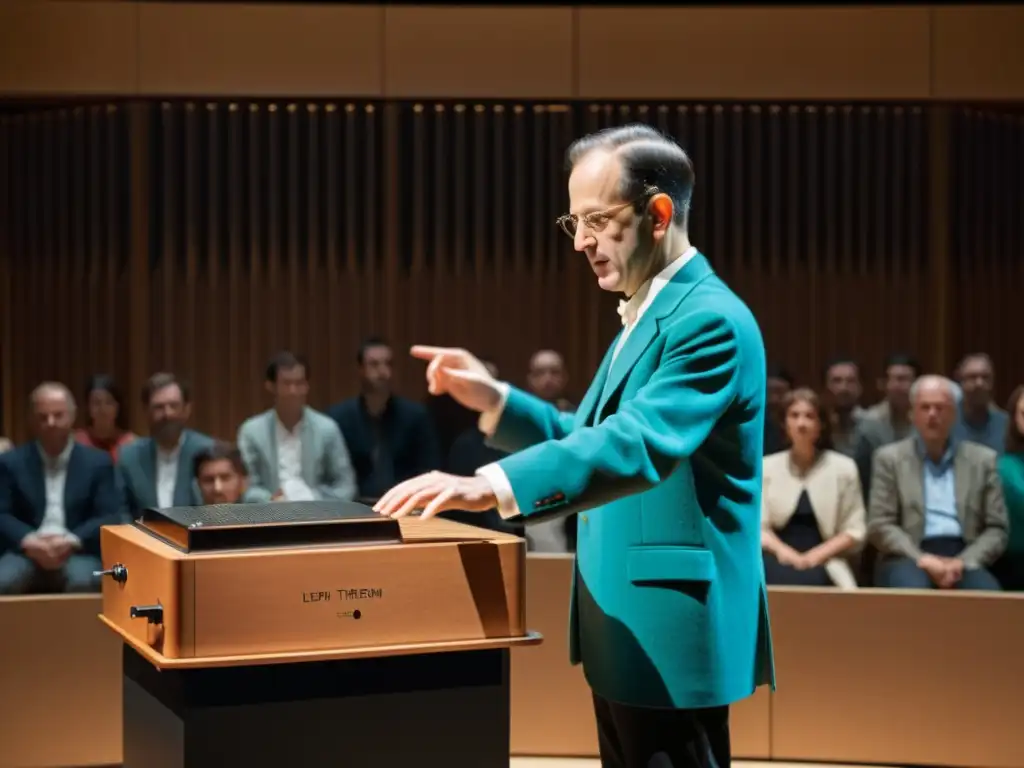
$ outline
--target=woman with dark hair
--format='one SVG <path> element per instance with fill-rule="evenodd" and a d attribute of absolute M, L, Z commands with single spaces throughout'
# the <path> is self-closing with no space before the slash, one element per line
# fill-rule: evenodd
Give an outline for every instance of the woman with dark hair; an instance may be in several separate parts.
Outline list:
<path fill-rule="evenodd" d="M 113 460 L 117 461 L 119 450 L 137 437 L 127 427 L 122 394 L 113 378 L 102 373 L 91 377 L 86 385 L 84 401 L 86 416 L 86 427 L 76 430 L 75 438 L 79 443 L 108 452 Z"/>
<path fill-rule="evenodd" d="M 848 559 L 863 543 L 866 533 L 866 516 L 857 468 L 852 459 L 831 449 L 828 414 L 820 398 L 811 389 L 801 388 L 788 393 L 783 404 L 785 436 L 789 446 L 786 450 L 765 457 L 763 467 L 762 514 L 762 544 L 767 584 L 782 585 L 857 588 L 857 582 Z"/>
<path fill-rule="evenodd" d="M 1015 591 L 1024 591 L 1024 385 L 1017 387 L 1011 395 L 1007 408 L 1009 419 L 1006 435 L 1005 452 L 998 458 L 998 470 L 1003 486 L 1005 503 L 1009 522 L 1009 540 L 1006 552 L 993 568 L 1004 589 Z"/>

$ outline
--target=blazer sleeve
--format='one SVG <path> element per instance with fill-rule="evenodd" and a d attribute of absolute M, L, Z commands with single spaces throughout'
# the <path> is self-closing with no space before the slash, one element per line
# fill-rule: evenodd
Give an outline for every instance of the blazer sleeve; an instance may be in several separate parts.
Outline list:
<path fill-rule="evenodd" d="M 857 543 L 858 547 L 863 544 L 867 534 L 866 513 L 863 497 L 863 493 L 858 472 L 855 463 L 850 463 L 847 469 L 842 470 L 838 479 L 837 518 L 837 533 L 844 533 L 848 535 Z"/>
<path fill-rule="evenodd" d="M 315 491 L 320 498 L 347 501 L 353 500 L 358 492 L 355 473 L 347 447 L 338 426 L 333 420 L 324 419 L 324 434 L 324 472 L 322 484 Z"/>
<path fill-rule="evenodd" d="M 15 513 L 15 481 L 10 463 L 0 458 L 0 552 L 10 549 L 16 551 L 20 550 L 21 540 L 33 532 L 35 529 L 17 517 Z"/>
<path fill-rule="evenodd" d="M 742 345 L 730 320 L 719 313 L 703 312 L 691 318 L 687 329 L 670 329 L 659 367 L 634 396 L 620 404 L 619 410 L 595 426 L 578 428 L 559 440 L 557 411 L 537 409 L 533 427 L 549 439 L 499 462 L 510 483 L 523 518 L 530 521 L 580 512 L 652 488 L 670 475 L 681 461 L 693 455 L 738 396 Z"/>
<path fill-rule="evenodd" d="M 117 524 L 121 518 L 121 504 L 118 494 L 118 484 L 113 463 L 107 456 L 98 461 L 92 471 L 91 486 L 91 516 L 70 531 L 80 541 L 85 552 L 98 555 L 100 551 L 100 530 L 102 526 Z"/>
<path fill-rule="evenodd" d="M 918 560 L 923 554 L 907 532 L 900 526 L 900 511 L 896 460 L 891 451 L 882 449 L 875 452 L 872 464 L 870 498 L 868 510 L 868 537 L 881 554 Z"/>
<path fill-rule="evenodd" d="M 263 477 L 262 471 L 263 465 L 260 455 L 258 440 L 254 433 L 256 425 L 249 421 L 242 424 L 237 435 L 237 445 L 248 474 L 247 494 L 252 501 L 266 502 L 271 500 L 272 496 L 279 489 L 271 489 L 267 487 L 267 478 Z"/>
<path fill-rule="evenodd" d="M 571 432 L 575 418 L 575 414 L 560 411 L 553 405 L 519 389 L 506 384 L 507 394 L 501 406 L 494 431 L 487 440 L 487 445 L 510 454 L 549 440 L 558 440 L 565 437 Z"/>
<path fill-rule="evenodd" d="M 966 547 L 960 556 L 966 568 L 975 568 L 989 566 L 1001 556 L 1007 547 L 1009 535 L 1009 524 L 1002 484 L 997 469 L 997 456 L 993 450 L 983 460 L 981 468 L 983 479 L 982 496 L 983 500 L 981 512 L 983 519 L 978 537 Z"/>

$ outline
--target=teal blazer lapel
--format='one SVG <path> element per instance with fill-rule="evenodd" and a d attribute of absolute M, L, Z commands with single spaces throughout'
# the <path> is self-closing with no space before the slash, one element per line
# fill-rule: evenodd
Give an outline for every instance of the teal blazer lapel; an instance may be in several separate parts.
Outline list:
<path fill-rule="evenodd" d="M 680 269 L 667 284 L 663 285 L 632 330 L 611 366 L 607 382 L 602 390 L 597 413 L 602 413 L 608 401 L 623 383 L 627 375 L 650 345 L 660 330 L 660 321 L 673 313 L 682 300 L 704 279 L 713 273 L 709 263 L 700 253 L 696 253 L 685 266 Z M 611 350 L 619 343 L 617 339 Z"/>
<path fill-rule="evenodd" d="M 608 349 L 600 366 L 575 414 L 575 422 L 578 427 L 591 423 L 595 408 L 604 390 L 614 350 L 619 342 L 622 332 L 620 331 Z"/>

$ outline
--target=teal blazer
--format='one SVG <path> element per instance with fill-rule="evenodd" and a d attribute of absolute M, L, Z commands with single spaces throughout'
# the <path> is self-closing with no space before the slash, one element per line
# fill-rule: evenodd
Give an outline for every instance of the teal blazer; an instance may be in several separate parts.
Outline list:
<path fill-rule="evenodd" d="M 661 708 L 698 708 L 725 705 L 751 695 L 759 684 L 775 682 L 760 536 L 762 455 L 766 389 L 765 349 L 758 324 L 746 305 L 715 275 L 706 259 L 697 253 L 653 299 L 612 364 L 615 339 L 576 414 L 566 414 L 522 391 L 512 388 L 491 443 L 514 454 L 498 462 L 508 477 L 525 524 L 580 512 L 570 616 L 570 658 L 581 665 L 594 693 L 620 703 Z"/>

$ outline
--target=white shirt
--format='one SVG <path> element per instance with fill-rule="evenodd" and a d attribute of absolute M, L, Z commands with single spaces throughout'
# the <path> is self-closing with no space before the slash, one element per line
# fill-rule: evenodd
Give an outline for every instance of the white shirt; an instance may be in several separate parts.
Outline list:
<path fill-rule="evenodd" d="M 278 476 L 280 489 L 287 500 L 292 501 L 304 501 L 315 500 L 315 496 L 302 477 L 302 442 L 301 438 L 302 424 L 301 418 L 292 430 L 288 430 L 279 418 L 275 416 L 276 428 L 276 443 L 278 462 Z"/>
<path fill-rule="evenodd" d="M 179 440 L 178 445 L 170 452 L 157 445 L 156 474 L 156 485 L 158 508 L 169 508 L 174 506 L 174 494 L 178 476 L 179 462 L 181 447 L 184 441 L 184 432 Z"/>
<path fill-rule="evenodd" d="M 635 326 L 660 292 L 697 253 L 696 247 L 690 247 L 655 276 L 643 284 L 629 300 L 620 302 L 619 313 L 623 321 L 624 329 L 613 352 L 612 363 L 617 357 Z M 507 475 L 496 462 L 477 469 L 477 474 L 488 480 L 498 501 L 498 511 L 503 520 L 520 515 L 520 511 Z M 493 435 L 504 409 L 509 392 L 509 384 L 500 382 L 501 396 L 499 404 L 495 409 L 481 414 L 478 427 L 487 436 Z"/>
<path fill-rule="evenodd" d="M 46 503 L 43 520 L 37 532 L 41 534 L 51 534 L 71 536 L 66 526 L 66 517 L 64 505 L 68 462 L 75 444 L 71 440 L 58 457 L 51 457 L 40 447 L 39 452 L 43 462 L 44 470 L 45 492 Z"/>

